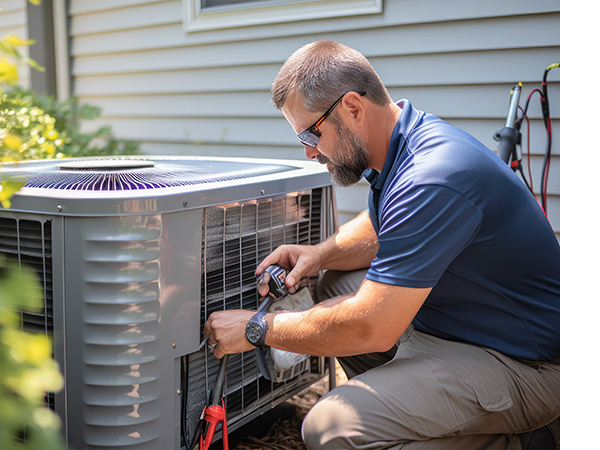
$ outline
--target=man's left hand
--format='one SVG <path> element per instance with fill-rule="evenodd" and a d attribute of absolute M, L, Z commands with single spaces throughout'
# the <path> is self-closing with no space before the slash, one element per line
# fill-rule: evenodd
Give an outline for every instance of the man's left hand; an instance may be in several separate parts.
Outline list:
<path fill-rule="evenodd" d="M 211 314 L 204 327 L 203 336 L 209 336 L 208 345 L 215 345 L 213 353 L 216 358 L 220 359 L 226 354 L 232 354 L 245 352 L 255 348 L 246 338 L 245 333 L 245 328 L 248 321 L 255 313 L 255 311 L 241 310 L 230 310 L 226 311 L 218 311 Z"/>

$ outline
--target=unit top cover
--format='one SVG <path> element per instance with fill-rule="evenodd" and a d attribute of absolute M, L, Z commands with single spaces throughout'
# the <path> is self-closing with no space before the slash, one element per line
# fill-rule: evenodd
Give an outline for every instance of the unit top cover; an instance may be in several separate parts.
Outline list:
<path fill-rule="evenodd" d="M 288 192 L 292 190 L 305 189 L 330 184 L 326 170 L 315 162 L 262 159 L 200 157 L 104 157 L 31 161 L 0 165 L 0 178 L 24 182 L 24 186 L 13 199 L 13 209 L 34 212 L 57 212 L 61 214 L 94 214 L 89 206 L 80 205 L 74 209 L 75 204 L 92 201 L 95 207 L 119 200 L 178 197 L 195 193 L 202 193 L 202 205 L 195 199 L 196 206 L 205 206 Z M 191 207 L 194 198 L 162 206 L 170 210 L 177 210 L 180 206 Z M 99 209 L 98 213 L 123 212 L 123 205 L 117 208 Z M 43 204 L 48 199 L 63 200 L 61 204 L 48 206 Z M 64 209 L 67 205 L 71 208 L 70 213 Z M 33 197 L 40 199 L 32 204 Z"/>

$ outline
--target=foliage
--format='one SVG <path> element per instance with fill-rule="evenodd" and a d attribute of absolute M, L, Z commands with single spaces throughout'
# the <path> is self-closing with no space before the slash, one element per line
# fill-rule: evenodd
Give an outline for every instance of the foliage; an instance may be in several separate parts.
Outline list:
<path fill-rule="evenodd" d="M 27 64 L 39 71 L 44 71 L 44 69 L 33 60 L 22 56 L 18 48 L 19 47 L 32 45 L 36 41 L 32 40 L 25 41 L 15 35 L 8 35 L 1 39 L 0 40 L 0 52 L 4 55 L 0 59 L 0 84 L 6 84 L 10 86 L 16 85 L 18 81 L 18 74 L 17 65 L 21 63 Z"/>
<path fill-rule="evenodd" d="M 20 95 L 16 95 L 12 92 L 3 92 L 0 96 L 0 162 L 12 162 L 27 159 L 43 159 L 63 156 L 56 151 L 64 145 L 66 133 L 55 128 L 56 119 L 40 108 L 33 105 L 29 99 Z"/>
<path fill-rule="evenodd" d="M 60 433 L 60 420 L 57 415 L 48 409 L 43 401 L 47 391 L 60 391 L 63 387 L 63 379 L 57 363 L 52 357 L 52 345 L 46 335 L 29 333 L 20 329 L 21 320 L 20 311 L 36 311 L 44 305 L 39 281 L 33 270 L 8 262 L 0 253 L 0 449 L 65 449 Z M 0 90 L 0 162 L 31 158 L 52 157 L 65 139 L 54 127 L 55 119 L 39 108 L 23 106 Z M 38 70 L 45 70 L 34 61 L 21 55 L 17 47 L 31 45 L 33 41 L 24 41 L 12 34 L 0 39 L 0 85 L 15 86 L 18 81 L 17 64 L 25 63 Z M 23 183 L 0 178 L 0 201 L 5 208 L 10 207 L 10 199 Z M 16 442 L 14 438 L 21 438 L 23 443 Z M 29 0 L 36 5 L 40 0 Z"/>
<path fill-rule="evenodd" d="M 24 108 L 0 90 L 0 163 L 14 161 L 22 159 L 36 159 L 52 157 L 60 140 L 53 128 L 53 119 L 38 108 L 31 110 Z M 33 45 L 33 40 L 23 40 L 14 35 L 8 35 L 0 39 L 0 85 L 13 86 L 18 83 L 18 74 L 17 65 L 26 64 L 40 71 L 45 70 L 33 60 L 22 56 L 19 47 Z M 10 198 L 22 187 L 23 183 L 2 178 L 0 172 L 0 204 L 5 208 L 11 207 Z M 33 0 L 29 0 L 33 3 L 38 4 Z"/>
<path fill-rule="evenodd" d="M 28 311 L 39 311 L 43 304 L 41 288 L 34 272 L 25 267 L 20 268 L 0 257 L 0 448 L 5 449 L 55 449 L 64 448 L 59 432 L 60 426 L 60 419 L 44 405 L 44 398 L 46 391 L 60 391 L 64 385 L 57 363 L 52 359 L 52 347 L 46 335 L 30 333 L 20 330 L 20 309 Z M 17 436 L 26 437 L 24 444 L 18 444 L 12 440 Z"/>
<path fill-rule="evenodd" d="M 113 155 L 128 155 L 139 154 L 139 142 L 116 139 L 113 134 L 110 126 L 102 127 L 92 132 L 83 132 L 79 129 L 82 122 L 92 120 L 100 116 L 102 110 L 98 107 L 85 104 L 79 104 L 76 98 L 71 98 L 63 102 L 59 102 L 52 96 L 39 95 L 33 92 L 15 88 L 10 91 L 7 95 L 25 108 L 32 110 L 39 109 L 54 119 L 53 126 L 60 141 L 60 157 L 104 156 Z"/>

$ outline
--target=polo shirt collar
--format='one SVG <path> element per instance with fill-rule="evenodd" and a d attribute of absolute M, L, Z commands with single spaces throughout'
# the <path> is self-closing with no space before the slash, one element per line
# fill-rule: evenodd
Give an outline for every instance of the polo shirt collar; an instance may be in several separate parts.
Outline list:
<path fill-rule="evenodd" d="M 380 173 L 373 169 L 368 169 L 362 174 L 371 185 L 373 189 L 381 190 L 391 170 L 402 151 L 404 147 L 405 138 L 413 128 L 420 116 L 420 112 L 413 107 L 409 100 L 403 99 L 396 103 L 402 108 L 401 114 L 393 130 L 385 162 L 381 172 Z"/>

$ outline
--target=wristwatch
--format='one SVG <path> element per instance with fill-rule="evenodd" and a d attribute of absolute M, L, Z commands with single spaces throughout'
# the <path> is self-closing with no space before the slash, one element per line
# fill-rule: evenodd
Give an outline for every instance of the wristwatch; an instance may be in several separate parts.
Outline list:
<path fill-rule="evenodd" d="M 246 324 L 245 333 L 247 339 L 251 344 L 264 350 L 269 348 L 265 343 L 266 334 L 268 329 L 268 324 L 264 318 L 267 313 L 266 311 L 257 312 Z"/>

